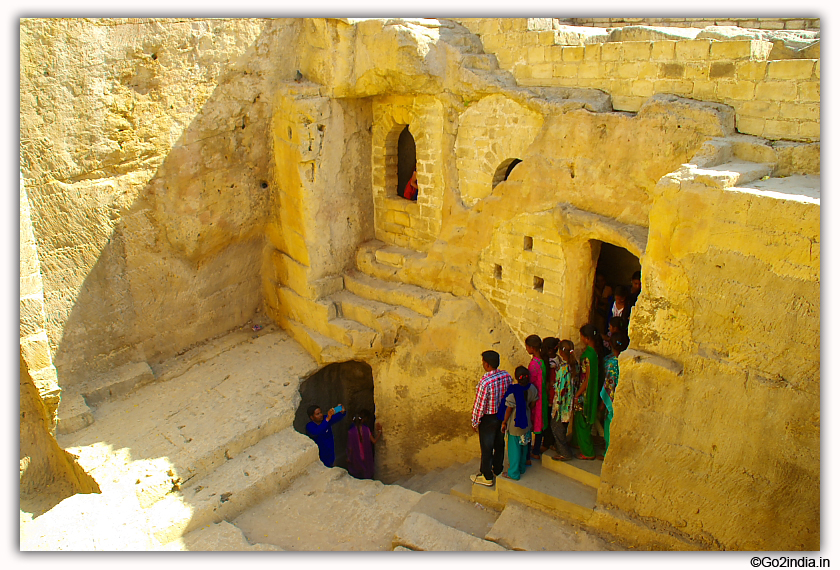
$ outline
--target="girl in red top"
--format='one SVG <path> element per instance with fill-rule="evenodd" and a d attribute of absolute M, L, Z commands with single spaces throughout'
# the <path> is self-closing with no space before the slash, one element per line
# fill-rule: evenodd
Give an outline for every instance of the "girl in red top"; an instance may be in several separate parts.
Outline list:
<path fill-rule="evenodd" d="M 415 169 L 406 185 L 404 189 L 403 198 L 410 200 L 416 200 L 418 191 L 417 177 L 417 173 Z"/>

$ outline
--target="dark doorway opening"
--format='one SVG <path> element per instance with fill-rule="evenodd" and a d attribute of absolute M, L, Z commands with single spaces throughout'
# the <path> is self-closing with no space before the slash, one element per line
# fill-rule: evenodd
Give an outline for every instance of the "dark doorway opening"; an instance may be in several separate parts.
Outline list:
<path fill-rule="evenodd" d="M 301 400 L 293 425 L 294 429 L 307 436 L 305 426 L 310 420 L 307 414 L 307 408 L 311 405 L 318 405 L 326 415 L 327 410 L 341 404 L 347 412 L 347 416 L 332 426 L 335 443 L 336 459 L 335 466 L 345 468 L 347 464 L 346 453 L 348 428 L 350 428 L 352 417 L 365 409 L 375 416 L 374 392 L 372 368 L 364 362 L 350 361 L 341 363 L 330 364 L 318 371 L 302 382 L 300 388 Z"/>
<path fill-rule="evenodd" d="M 609 297 L 615 293 L 617 287 L 624 286 L 629 291 L 633 274 L 641 269 L 639 258 L 627 250 L 610 243 L 592 240 L 593 256 L 597 256 L 597 261 L 595 273 L 595 282 L 593 286 L 593 300 L 591 310 L 592 321 L 600 332 L 606 331 L 609 319 Z M 603 292 L 599 286 L 599 281 L 603 281 L 608 289 Z M 632 316 L 631 310 L 628 318 Z"/>
<path fill-rule="evenodd" d="M 492 185 L 494 189 L 500 182 L 506 181 L 515 167 L 523 161 L 517 158 L 512 158 L 504 161 L 498 166 L 494 174 Z"/>
<path fill-rule="evenodd" d="M 397 194 L 402 197 L 416 201 L 417 197 L 416 191 L 413 197 L 405 195 L 406 186 L 416 169 L 416 146 L 414 138 L 409 130 L 409 126 L 406 126 L 400 134 L 398 142 Z"/>

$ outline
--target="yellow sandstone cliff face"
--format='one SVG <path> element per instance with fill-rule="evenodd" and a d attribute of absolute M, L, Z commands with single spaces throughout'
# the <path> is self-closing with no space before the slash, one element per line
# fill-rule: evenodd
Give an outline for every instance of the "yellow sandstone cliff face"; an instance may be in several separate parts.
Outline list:
<path fill-rule="evenodd" d="M 720 173 L 707 169 L 669 179 L 651 210 L 650 236 L 643 266 L 644 294 L 630 327 L 636 350 L 621 355 L 622 379 L 616 399 L 615 429 L 623 434 L 605 463 L 599 499 L 602 505 L 664 522 L 677 532 L 709 547 L 750 550 L 814 548 L 819 544 L 820 450 L 819 205 L 817 177 L 810 173 L 756 182 L 744 187 L 721 188 L 706 177 Z M 761 532 L 744 532 L 745 527 L 762 528 Z M 667 357 L 658 362 L 650 354 Z"/>
<path fill-rule="evenodd" d="M 377 450 L 377 473 L 385 480 L 471 458 L 479 449 L 468 423 L 483 350 L 497 350 L 507 371 L 527 362 L 522 340 L 530 333 L 579 341 L 578 329 L 588 320 L 594 274 L 602 242 L 625 249 L 642 263 L 643 289 L 630 325 L 632 349 L 623 355 L 609 457 L 605 460 L 594 525 L 642 541 L 659 530 L 704 549 L 816 549 L 819 545 L 819 117 L 812 108 L 819 91 L 819 60 L 802 60 L 786 74 L 761 43 L 706 40 L 613 42 L 587 46 L 542 45 L 551 38 L 518 19 L 466 22 L 477 34 L 446 20 L 303 20 L 21 21 L 21 118 L 22 166 L 42 275 L 46 332 L 63 389 L 92 373 L 132 361 L 156 362 L 247 321 L 262 309 L 322 363 L 362 360 L 372 366 L 377 414 L 387 431 Z M 407 124 L 416 142 L 419 195 L 415 203 L 396 196 L 397 138 Z M 742 74 L 757 72 L 749 96 L 733 91 Z M 640 73 L 650 75 L 643 92 L 625 92 Z M 512 158 L 522 161 L 506 176 Z"/>
<path fill-rule="evenodd" d="M 21 167 L 32 208 L 32 218 L 42 269 L 48 335 L 64 388 L 82 381 L 91 373 L 132 361 L 160 361 L 186 347 L 247 321 L 260 304 L 259 275 L 264 223 L 269 210 L 271 161 L 268 123 L 271 85 L 275 73 L 288 73 L 295 63 L 288 61 L 269 63 L 272 51 L 293 41 L 297 25 L 284 21 L 244 20 L 22 20 L 21 26 Z"/>

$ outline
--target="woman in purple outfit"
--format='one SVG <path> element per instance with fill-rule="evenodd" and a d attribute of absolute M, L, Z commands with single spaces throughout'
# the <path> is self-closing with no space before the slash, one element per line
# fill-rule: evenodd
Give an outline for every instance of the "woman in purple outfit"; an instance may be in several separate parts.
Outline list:
<path fill-rule="evenodd" d="M 381 424 L 375 423 L 376 437 L 363 422 L 362 413 L 353 417 L 353 424 L 348 431 L 347 450 L 347 470 L 354 477 L 360 479 L 373 479 L 374 471 L 373 446 L 381 436 L 382 432 Z"/>

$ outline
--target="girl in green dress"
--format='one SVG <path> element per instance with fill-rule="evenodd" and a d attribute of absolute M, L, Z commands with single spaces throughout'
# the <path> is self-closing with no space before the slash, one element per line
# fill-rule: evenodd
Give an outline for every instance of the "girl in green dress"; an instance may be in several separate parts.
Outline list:
<path fill-rule="evenodd" d="M 614 413 L 613 406 L 614 396 L 619 377 L 619 369 L 618 356 L 626 348 L 628 343 L 626 337 L 622 334 L 617 334 L 610 337 L 611 354 L 604 359 L 605 377 L 605 382 L 600 394 L 602 400 L 607 412 L 605 416 L 604 427 L 604 437 L 606 446 L 605 453 L 607 452 L 610 440 L 610 427 Z"/>
<path fill-rule="evenodd" d="M 590 460 L 595 459 L 595 452 L 591 434 L 591 430 L 597 420 L 599 381 L 599 359 L 595 348 L 599 337 L 596 329 L 591 323 L 580 328 L 581 340 L 585 348 L 580 360 L 580 385 L 575 394 L 575 410 L 573 426 L 574 439 L 579 450 L 578 458 Z"/>

